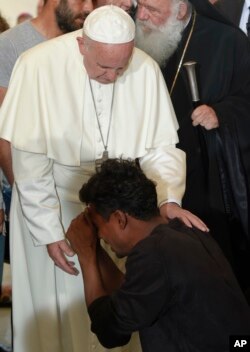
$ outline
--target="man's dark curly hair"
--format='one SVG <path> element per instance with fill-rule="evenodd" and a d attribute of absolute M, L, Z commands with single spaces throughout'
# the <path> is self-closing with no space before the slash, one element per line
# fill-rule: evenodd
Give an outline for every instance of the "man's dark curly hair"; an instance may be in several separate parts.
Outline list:
<path fill-rule="evenodd" d="M 1 14 L 0 12 L 0 33 L 1 33 L 7 30 L 8 28 L 9 30 L 9 25 L 6 20 Z"/>
<path fill-rule="evenodd" d="M 79 193 L 80 200 L 85 203 L 94 205 L 96 210 L 104 219 L 108 220 L 110 216 L 114 211 L 119 210 L 127 213 L 133 217 L 144 221 L 159 215 L 159 210 L 157 206 L 157 198 L 155 184 L 147 178 L 138 166 L 133 161 L 118 159 L 110 159 L 102 164 L 100 171 L 93 175 L 86 184 L 85 183 Z"/>

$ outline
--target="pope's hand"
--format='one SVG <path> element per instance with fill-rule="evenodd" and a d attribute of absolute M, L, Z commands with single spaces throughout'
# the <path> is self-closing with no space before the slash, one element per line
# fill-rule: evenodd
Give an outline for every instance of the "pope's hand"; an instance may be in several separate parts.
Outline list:
<path fill-rule="evenodd" d="M 160 212 L 162 217 L 169 219 L 167 220 L 177 218 L 181 220 L 185 225 L 191 228 L 194 226 L 202 231 L 208 232 L 209 230 L 205 223 L 198 217 L 189 211 L 182 208 L 177 204 L 175 203 L 164 203 L 160 208 Z"/>
<path fill-rule="evenodd" d="M 75 263 L 72 261 L 68 261 L 66 257 L 67 256 L 72 257 L 75 253 L 66 241 L 67 240 L 61 240 L 47 245 L 47 247 L 48 253 L 50 257 L 54 262 L 56 266 L 57 266 L 67 273 L 73 275 L 78 275 L 79 271 L 74 267 Z"/>
<path fill-rule="evenodd" d="M 191 116 L 193 126 L 196 126 L 200 125 L 206 129 L 206 130 L 210 130 L 219 127 L 219 122 L 217 116 L 215 112 L 210 106 L 206 105 L 201 105 L 195 109 L 194 110 Z"/>

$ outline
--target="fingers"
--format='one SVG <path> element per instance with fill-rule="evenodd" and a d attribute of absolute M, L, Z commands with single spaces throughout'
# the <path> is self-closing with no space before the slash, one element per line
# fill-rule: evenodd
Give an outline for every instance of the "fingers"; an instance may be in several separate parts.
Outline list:
<path fill-rule="evenodd" d="M 166 203 L 160 208 L 162 217 L 164 213 L 167 218 L 172 219 L 177 218 L 183 222 L 186 226 L 191 227 L 189 228 L 195 227 L 202 231 L 206 232 L 210 231 L 209 230 L 205 223 L 198 217 L 189 211 L 185 209 L 181 208 L 181 207 L 174 203 Z"/>
<path fill-rule="evenodd" d="M 66 257 L 67 253 L 74 253 L 65 240 L 62 240 L 57 242 L 49 244 L 47 246 L 48 253 L 50 257 L 54 262 L 56 266 L 57 266 L 61 269 L 69 274 L 74 275 L 78 275 L 79 271 L 73 266 L 75 265 L 73 261 L 68 261 Z"/>
<path fill-rule="evenodd" d="M 178 216 L 179 219 L 183 221 L 185 225 L 191 228 L 194 226 L 195 227 L 204 232 L 208 232 L 209 230 L 209 229 L 205 223 L 199 218 L 190 212 L 186 210 L 183 210 L 183 214 L 180 216 Z"/>
<path fill-rule="evenodd" d="M 59 267 L 60 269 L 69 274 L 74 275 L 78 275 L 79 273 L 79 271 L 74 267 L 75 265 L 75 263 L 71 261 L 67 261 L 63 253 L 60 254 L 54 258 L 55 265 Z"/>
<path fill-rule="evenodd" d="M 206 129 L 208 130 L 219 127 L 219 124 L 217 116 L 214 110 L 210 107 L 206 105 L 202 105 L 200 106 L 194 110 L 191 116 L 193 126 L 197 126 L 200 125 Z"/>

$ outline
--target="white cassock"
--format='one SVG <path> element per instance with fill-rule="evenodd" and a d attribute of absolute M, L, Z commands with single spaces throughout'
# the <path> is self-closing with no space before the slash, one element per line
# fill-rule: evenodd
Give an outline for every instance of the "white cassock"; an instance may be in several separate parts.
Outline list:
<path fill-rule="evenodd" d="M 82 277 L 70 276 L 55 266 L 47 253 L 46 244 L 64 239 L 64 234 L 73 218 L 83 210 L 84 205 L 79 202 L 78 193 L 82 185 L 94 172 L 94 160 L 100 158 L 104 149 L 97 121 L 96 112 L 99 119 L 105 142 L 106 140 L 110 116 L 112 116 L 108 146 L 109 157 L 140 158 L 141 166 L 147 175 L 156 180 L 159 204 L 169 200 L 181 202 L 185 186 L 185 154 L 174 146 L 178 141 L 177 131 L 178 126 L 165 84 L 157 64 L 142 51 L 135 49 L 128 68 L 122 76 L 118 78 L 114 86 L 114 102 L 111 110 L 111 101 L 113 84 L 105 85 L 92 81 L 93 90 L 96 107 L 95 111 L 88 78 L 83 63 L 83 58 L 79 52 L 76 37 L 82 34 L 80 30 L 41 44 L 28 51 L 20 57 L 14 69 L 9 88 L 0 112 L 0 136 L 12 143 L 13 166 L 15 179 L 11 212 L 11 248 L 13 293 L 14 352 L 78 352 L 105 351 L 90 330 L 89 320 L 84 300 Z M 128 345 L 114 350 L 136 352 L 141 351 L 136 336 Z M 77 257 L 73 258 L 79 268 Z"/>

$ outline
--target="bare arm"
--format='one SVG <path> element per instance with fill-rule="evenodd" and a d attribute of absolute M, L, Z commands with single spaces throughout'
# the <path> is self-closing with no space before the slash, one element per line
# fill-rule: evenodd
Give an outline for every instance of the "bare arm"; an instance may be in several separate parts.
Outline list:
<path fill-rule="evenodd" d="M 85 212 L 79 215 L 72 222 L 68 230 L 66 235 L 73 249 L 78 256 L 84 281 L 85 296 L 87 307 L 97 298 L 110 294 L 121 285 L 123 279 L 123 275 L 105 251 L 100 245 L 97 236 L 96 230 Z"/>
<path fill-rule="evenodd" d="M 7 91 L 7 88 L 5 87 L 0 86 L 0 106 L 1 106 Z"/>
<path fill-rule="evenodd" d="M 10 185 L 13 185 L 14 179 L 12 167 L 12 163 L 11 146 L 9 142 L 3 139 L 0 139 L 0 166 L 2 169 Z"/>

